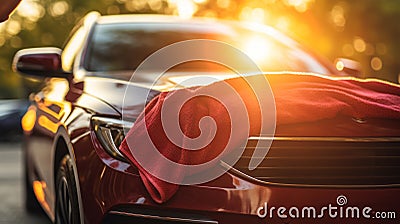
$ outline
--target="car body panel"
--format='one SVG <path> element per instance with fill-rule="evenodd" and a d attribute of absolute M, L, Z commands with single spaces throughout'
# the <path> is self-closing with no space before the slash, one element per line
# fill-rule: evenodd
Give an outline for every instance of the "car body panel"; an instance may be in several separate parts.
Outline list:
<path fill-rule="evenodd" d="M 80 130 L 81 124 L 77 123 L 82 115 L 95 111 L 99 114 L 109 116 L 119 116 L 120 114 L 113 108 L 97 98 L 71 87 L 67 80 L 57 78 L 48 80 L 46 87 L 40 92 L 36 94 L 29 109 L 35 111 L 35 124 L 32 130 L 25 130 L 25 146 L 26 155 L 29 159 L 29 169 L 31 172 L 32 181 L 39 180 L 44 183 L 43 190 L 47 206 L 44 207 L 46 211 L 52 218 L 54 215 L 55 192 L 54 185 L 55 173 L 54 169 L 55 155 L 57 144 L 60 139 L 67 143 L 83 134 L 75 130 Z M 69 145 L 69 150 L 73 156 L 75 151 Z"/>
<path fill-rule="evenodd" d="M 188 186 L 181 186 L 176 195 L 167 202 L 161 205 L 154 202 L 144 187 L 135 168 L 121 162 L 114 162 L 103 153 L 104 158 L 100 161 L 97 155 L 93 151 L 101 154 L 102 148 L 98 143 L 94 145 L 95 149 L 79 151 L 77 157 L 86 159 L 76 162 L 79 170 L 91 170 L 91 172 L 82 172 L 81 183 L 82 188 L 88 190 L 82 193 L 87 219 L 97 223 L 101 221 L 101 215 L 108 211 L 117 209 L 116 205 L 126 205 L 136 208 L 150 208 L 154 210 L 168 210 L 175 209 L 182 212 L 189 211 L 208 215 L 208 217 L 221 223 L 231 223 L 237 220 L 231 218 L 225 219 L 223 214 L 228 213 L 246 216 L 250 220 L 256 220 L 257 209 L 266 202 L 272 206 L 296 206 L 300 207 L 307 206 L 323 207 L 329 204 L 336 205 L 337 196 L 344 195 L 348 198 L 350 204 L 356 206 L 372 206 L 375 211 L 386 211 L 391 208 L 398 208 L 398 202 L 400 198 L 400 189 L 396 187 L 380 188 L 368 188 L 360 190 L 359 188 L 308 187 L 290 186 L 282 186 L 271 184 L 261 184 L 246 180 L 229 173 L 225 174 L 214 181 L 200 185 Z M 95 141 L 92 135 L 88 134 L 73 145 L 78 148 L 90 145 L 90 141 Z M 267 218 L 267 223 L 285 223 L 275 215 L 270 222 Z M 313 223 L 325 223 L 333 219 L 327 217 L 323 219 L 313 220 Z M 289 223 L 304 223 L 300 218 Z M 364 219 L 362 223 L 373 223 Z M 266 223 L 260 219 L 258 223 Z M 347 219 L 345 223 L 353 223 Z M 211 211 L 218 213 L 221 217 Z"/>

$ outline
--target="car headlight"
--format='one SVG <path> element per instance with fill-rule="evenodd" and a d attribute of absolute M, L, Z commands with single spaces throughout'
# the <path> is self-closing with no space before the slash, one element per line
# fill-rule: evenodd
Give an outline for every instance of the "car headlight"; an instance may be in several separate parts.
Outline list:
<path fill-rule="evenodd" d="M 124 133 L 125 133 L 133 126 L 133 122 L 121 121 L 123 120 L 112 118 L 96 117 L 92 117 L 91 122 L 92 127 L 95 133 L 97 138 L 107 153 L 114 158 L 127 162 L 127 160 L 122 154 L 119 150 L 119 147 L 125 137 Z"/>

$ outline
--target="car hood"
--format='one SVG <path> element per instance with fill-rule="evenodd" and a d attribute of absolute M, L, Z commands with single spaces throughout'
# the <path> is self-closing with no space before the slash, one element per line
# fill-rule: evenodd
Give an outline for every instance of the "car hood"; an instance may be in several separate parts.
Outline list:
<path fill-rule="evenodd" d="M 149 74 L 144 78 L 127 81 L 128 74 L 122 73 L 117 74 L 109 73 L 88 73 L 83 82 L 83 92 L 96 98 L 111 106 L 119 113 L 124 116 L 134 119 L 141 113 L 145 104 L 161 92 L 190 87 L 207 85 L 217 81 L 237 77 L 235 74 L 223 73 L 194 72 L 190 73 L 174 72 L 176 73 L 167 73 L 158 79 L 154 74 Z"/>
<path fill-rule="evenodd" d="M 155 79 L 151 77 L 151 73 L 146 79 L 136 80 L 134 82 L 118 79 L 111 75 L 100 77 L 86 76 L 83 87 L 83 91 L 87 94 L 100 100 L 112 107 L 119 113 L 125 117 L 130 119 L 135 120 L 143 110 L 143 106 L 161 92 L 201 85 L 207 85 L 217 81 L 237 77 L 237 75 L 224 73 L 220 74 L 216 73 L 172 73 L 166 75 L 154 82 L 150 81 Z M 365 121 L 361 121 L 348 117 L 338 117 L 333 119 L 317 121 L 309 123 L 290 125 L 282 125 L 276 128 L 276 136 L 351 136 L 355 137 L 392 136 L 400 136 L 398 132 L 399 121 L 395 120 L 380 118 L 382 119 L 369 119 Z M 314 131 L 307 133 L 303 133 L 305 129 Z M 322 130 L 321 127 L 329 127 Z"/>

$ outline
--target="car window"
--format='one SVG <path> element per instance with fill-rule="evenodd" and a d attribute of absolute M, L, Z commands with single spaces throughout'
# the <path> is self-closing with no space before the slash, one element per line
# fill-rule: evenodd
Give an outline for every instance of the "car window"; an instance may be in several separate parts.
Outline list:
<path fill-rule="evenodd" d="M 249 56 L 264 72 L 281 71 L 313 72 L 325 74 L 329 71 L 315 58 L 300 48 L 286 44 L 276 39 L 261 32 L 257 32 L 240 28 L 230 28 L 227 26 L 223 29 L 197 28 L 196 26 L 186 27 L 182 27 L 176 24 L 166 24 L 148 23 L 146 24 L 123 23 L 119 24 L 97 24 L 92 34 L 84 61 L 84 68 L 89 71 L 118 71 L 135 70 L 144 59 L 163 47 L 181 41 L 193 39 L 211 39 L 226 42 L 241 50 Z M 214 66 L 209 63 L 206 65 L 198 63 L 189 63 L 178 68 L 191 71 L 193 70 L 197 71 L 206 68 L 212 71 L 219 71 L 220 66 Z"/>
<path fill-rule="evenodd" d="M 216 34 L 194 29 L 185 28 L 169 25 L 155 25 L 151 24 L 124 24 L 114 25 L 116 24 L 97 25 L 94 30 L 85 61 L 85 68 L 89 71 L 105 71 L 128 70 L 133 70 L 147 57 L 158 50 L 164 47 L 177 42 L 194 39 L 223 39 L 223 37 Z"/>

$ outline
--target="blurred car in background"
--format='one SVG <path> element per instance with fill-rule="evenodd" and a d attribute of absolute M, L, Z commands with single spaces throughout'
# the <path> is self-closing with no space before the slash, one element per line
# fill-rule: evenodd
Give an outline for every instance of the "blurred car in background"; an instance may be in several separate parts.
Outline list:
<path fill-rule="evenodd" d="M 28 100 L 11 99 L 13 100 L 0 100 L 0 141 L 6 141 L 13 140 L 18 138 L 22 135 L 21 120 L 22 117 L 26 111 L 29 104 Z"/>
<path fill-rule="evenodd" d="M 75 26 L 64 48 L 38 48 L 21 50 L 16 54 L 13 65 L 16 71 L 29 76 L 47 77 L 46 86 L 32 97 L 32 102 L 22 121 L 25 136 L 26 206 L 31 211 L 36 211 L 38 205 L 45 210 L 51 220 L 60 223 L 230 223 L 262 223 L 255 213 L 262 202 L 288 198 L 287 195 L 300 195 L 303 199 L 310 196 L 305 202 L 314 202 L 312 195 L 318 195 L 318 199 L 329 201 L 339 193 L 348 193 L 354 190 L 331 188 L 327 191 L 318 188 L 290 187 L 281 184 L 279 179 L 262 180 L 243 173 L 240 168 L 234 169 L 216 180 L 205 184 L 181 187 L 178 193 L 168 202 L 160 205 L 154 202 L 143 186 L 137 170 L 119 151 L 118 147 L 124 137 L 123 129 L 131 127 L 132 123 L 121 121 L 123 111 L 134 120 L 139 114 L 138 105 L 147 102 L 146 93 L 150 89 L 151 97 L 175 87 L 176 81 L 180 77 L 190 75 L 217 75 L 222 78 L 230 77 L 229 72 L 213 64 L 188 64 L 167 72 L 154 87 L 151 79 L 143 75 L 138 83 L 129 83 L 133 70 L 150 54 L 167 45 L 184 40 L 199 39 L 209 39 L 223 41 L 241 49 L 256 61 L 263 71 L 285 71 L 308 72 L 329 75 L 344 75 L 329 62 L 308 50 L 299 43 L 270 27 L 265 26 L 199 19 L 182 20 L 176 17 L 147 15 L 133 15 L 101 16 L 96 13 L 90 13 Z M 136 88 L 137 94 L 123 99 L 126 87 Z M 308 179 L 293 182 L 294 186 L 310 185 L 319 183 L 306 183 Z M 351 183 L 343 176 L 343 185 Z M 298 144 L 309 144 L 300 138 Z M 277 219 L 270 223 L 282 223 Z M 358 182 L 363 185 L 367 178 Z M 370 196 L 373 189 L 365 192 Z M 338 142 L 347 147 L 346 142 Z M 363 197 L 363 193 L 355 197 Z"/>

